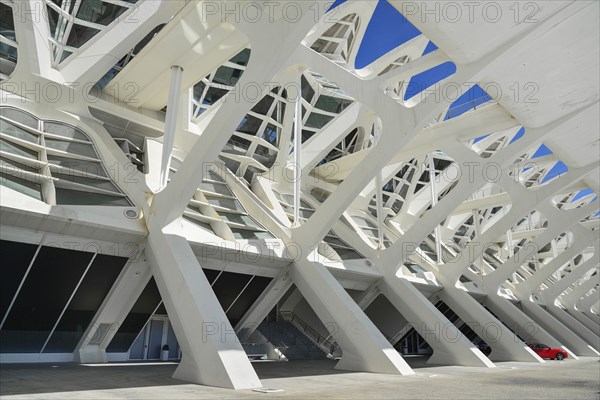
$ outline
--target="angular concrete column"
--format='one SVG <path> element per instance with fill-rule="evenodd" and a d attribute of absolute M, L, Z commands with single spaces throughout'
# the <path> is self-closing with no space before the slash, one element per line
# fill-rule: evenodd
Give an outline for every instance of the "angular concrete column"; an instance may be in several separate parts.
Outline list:
<path fill-rule="evenodd" d="M 338 328 L 332 337 L 337 341 L 343 352 L 342 357 L 335 369 L 394 374 L 410 375 L 415 373 L 339 283 L 323 265 L 311 262 L 307 259 L 301 259 L 295 262 L 289 273 L 290 276 L 304 297 L 323 323 L 335 323 Z"/>
<path fill-rule="evenodd" d="M 235 389 L 245 389 L 261 387 L 260 382 L 220 304 L 186 239 L 175 234 L 180 224 L 180 220 L 176 220 L 162 229 L 150 229 L 146 249 L 151 268 L 182 351 L 182 360 L 172 377 L 199 384 Z"/>
<path fill-rule="evenodd" d="M 543 363 L 544 361 L 536 354 L 512 332 L 490 313 L 478 302 L 466 292 L 460 289 L 445 287 L 438 295 L 472 330 L 492 348 L 492 352 L 489 358 L 493 361 L 513 361 L 538 362 Z"/>
<path fill-rule="evenodd" d="M 381 291 L 387 298 L 409 322 L 412 327 L 424 338 L 433 350 L 433 355 L 428 359 L 428 364 L 457 365 L 487 367 L 494 367 L 493 363 L 459 331 L 457 327 L 446 318 L 424 295 L 407 280 L 387 275 L 378 285 Z"/>
<path fill-rule="evenodd" d="M 561 343 L 558 339 L 554 337 L 507 299 L 497 295 L 493 294 L 486 297 L 485 304 L 504 324 L 515 332 L 527 342 L 536 342 L 543 343 L 556 348 L 561 348 L 567 352 L 571 358 L 578 358 L 573 352 Z"/>
<path fill-rule="evenodd" d="M 521 305 L 524 312 L 546 330 L 579 356 L 597 356 L 598 352 L 594 349 L 580 337 L 574 333 L 561 322 L 540 306 L 532 301 L 527 300 L 525 301 L 521 301 Z"/>

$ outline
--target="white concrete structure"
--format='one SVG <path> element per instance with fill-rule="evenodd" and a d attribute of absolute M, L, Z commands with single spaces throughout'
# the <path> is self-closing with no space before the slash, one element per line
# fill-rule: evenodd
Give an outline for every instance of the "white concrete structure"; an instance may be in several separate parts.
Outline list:
<path fill-rule="evenodd" d="M 456 11 L 439 2 L 346 1 L 329 10 L 325 2 L 282 2 L 1 0 L 0 63 L 0 191 L 2 252 L 0 362 L 76 361 L 84 363 L 160 358 L 162 351 L 180 362 L 174 377 L 194 383 L 236 389 L 262 387 L 249 358 L 291 359 L 294 352 L 266 329 L 270 322 L 293 327 L 326 356 L 339 358 L 338 369 L 406 375 L 415 373 L 401 355 L 428 354 L 429 363 L 493 368 L 495 361 L 546 362 L 526 344 L 534 342 L 561 348 L 571 357 L 600 355 L 599 260 L 600 3 L 596 1 L 538 1 L 521 3 L 485 2 L 478 7 L 455 3 Z M 362 65 L 381 9 L 405 19 L 415 34 Z"/>

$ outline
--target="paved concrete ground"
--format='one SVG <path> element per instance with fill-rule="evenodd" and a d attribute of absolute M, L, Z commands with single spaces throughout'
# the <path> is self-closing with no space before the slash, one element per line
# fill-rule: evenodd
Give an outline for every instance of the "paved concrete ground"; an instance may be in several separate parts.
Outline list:
<path fill-rule="evenodd" d="M 579 360 L 547 361 L 544 365 L 529 363 L 499 363 L 497 368 L 491 369 L 464 367 L 436 367 L 426 366 L 421 358 L 408 358 L 409 363 L 415 368 L 416 376 L 399 376 L 351 372 L 334 370 L 335 361 L 299 361 L 283 363 L 267 362 L 253 364 L 263 384 L 267 387 L 283 389 L 283 393 L 262 394 L 248 390 L 234 391 L 188 384 L 170 378 L 177 364 L 111 364 L 107 366 L 86 366 L 74 364 L 16 364 L 0 366 L 0 396 L 5 399 L 215 399 L 249 398 L 344 399 L 600 399 L 600 363 L 598 358 L 583 358 Z"/>

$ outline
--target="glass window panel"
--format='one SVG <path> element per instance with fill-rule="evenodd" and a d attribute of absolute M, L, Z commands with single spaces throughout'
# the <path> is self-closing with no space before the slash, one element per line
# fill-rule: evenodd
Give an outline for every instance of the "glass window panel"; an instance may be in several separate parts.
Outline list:
<path fill-rule="evenodd" d="M 318 99 L 315 105 L 316 108 L 333 113 L 339 113 L 349 106 L 353 102 L 350 100 L 337 98 L 329 96 L 322 95 Z"/>
<path fill-rule="evenodd" d="M 66 44 L 72 47 L 79 48 L 87 42 L 98 33 L 101 31 L 92 28 L 76 24 L 73 24 L 71 30 L 69 37 Z"/>
<path fill-rule="evenodd" d="M 30 132 L 20 128 L 10 123 L 4 121 L 0 121 L 0 130 L 1 132 L 11 136 L 17 138 L 33 143 L 39 143 L 39 136 Z"/>
<path fill-rule="evenodd" d="M 233 210 L 243 211 L 243 209 L 240 203 L 236 200 L 226 198 L 222 198 L 210 197 L 207 196 L 207 199 L 210 204 L 226 208 Z"/>
<path fill-rule="evenodd" d="M 119 189 L 110 181 L 101 180 L 97 179 L 90 178 L 77 176 L 73 174 L 63 174 L 52 171 L 52 176 L 59 179 L 82 184 L 96 188 L 108 190 L 119 193 Z"/>
<path fill-rule="evenodd" d="M 226 157 L 219 156 L 220 159 L 224 162 L 226 167 L 231 171 L 235 173 L 238 169 L 240 164 L 240 162 L 230 159 Z"/>
<path fill-rule="evenodd" d="M 28 158 L 38 160 L 38 155 L 37 151 L 26 148 L 3 139 L 0 139 L 0 150 L 5 151 L 12 154 L 23 156 Z"/>
<path fill-rule="evenodd" d="M 279 139 L 278 128 L 274 125 L 269 123 L 266 128 L 261 137 L 266 141 L 274 146 L 278 147 L 278 137 Z"/>
<path fill-rule="evenodd" d="M 236 240 L 260 240 L 273 238 L 273 235 L 267 232 L 260 232 L 248 231 L 240 229 L 231 229 Z"/>
<path fill-rule="evenodd" d="M 183 218 L 193 224 L 201 227 L 207 230 L 211 233 L 214 233 L 210 224 L 200 221 L 197 220 L 193 218 L 183 215 Z"/>
<path fill-rule="evenodd" d="M 73 53 L 65 50 L 64 49 L 61 55 L 60 62 L 64 61 L 67 58 Z"/>
<path fill-rule="evenodd" d="M 50 155 L 48 155 L 48 159 L 49 163 L 63 167 L 68 169 L 80 171 L 86 174 L 101 176 L 106 177 L 107 175 L 102 166 L 100 162 L 88 161 L 77 160 L 65 157 Z"/>
<path fill-rule="evenodd" d="M 1 14 L 0 23 L 0 31 L 2 35 L 9 38 L 14 40 L 14 27 L 13 12 L 12 8 L 0 2 L 0 16 Z M 13 37 L 11 38 L 11 32 Z"/>
<path fill-rule="evenodd" d="M 265 95 L 252 109 L 252 111 L 262 115 L 267 115 L 270 108 L 274 101 L 273 97 L 269 95 Z"/>
<path fill-rule="evenodd" d="M 315 211 L 311 210 L 300 209 L 300 216 L 307 219 L 311 217 Z"/>
<path fill-rule="evenodd" d="M 126 9 L 126 8 L 114 4 L 108 3 L 98 0 L 82 0 L 81 4 L 77 13 L 76 17 L 83 20 L 104 25 L 108 25 L 119 17 Z"/>
<path fill-rule="evenodd" d="M 36 199 L 42 201 L 41 188 L 41 184 L 32 182 L 9 175 L 4 173 L 0 173 L 0 185 L 4 186 Z"/>
<path fill-rule="evenodd" d="M 319 129 L 323 127 L 329 123 L 334 117 L 328 116 L 314 112 L 312 112 L 308 118 L 306 122 L 306 126 Z"/>
<path fill-rule="evenodd" d="M 248 62 L 251 53 L 250 49 L 246 48 L 240 52 L 230 60 L 232 63 L 237 64 L 242 66 L 246 66 Z"/>
<path fill-rule="evenodd" d="M 233 301 L 239 294 L 251 277 L 250 275 L 228 272 L 224 271 L 216 281 L 212 287 L 215 294 L 219 302 L 225 311 L 233 302 Z"/>
<path fill-rule="evenodd" d="M 265 277 L 255 276 L 244 290 L 240 296 L 231 307 L 227 313 L 228 318 L 234 326 L 241 318 L 242 318 L 262 293 L 271 281 L 271 278 Z"/>
<path fill-rule="evenodd" d="M 82 252 L 44 246 L 40 251 L 24 284 L 21 289 L 0 333 L 0 352 L 7 353 L 26 353 L 39 352 L 60 315 L 92 257 L 92 253 Z"/>
<path fill-rule="evenodd" d="M 281 193 L 280 196 L 283 200 L 285 202 L 289 204 L 290 205 L 294 204 L 294 199 L 293 195 L 289 194 Z"/>
<path fill-rule="evenodd" d="M 265 172 L 253 166 L 248 166 L 245 173 L 244 174 L 244 178 L 248 183 L 252 183 L 253 180 L 256 175 L 260 175 L 264 173 Z"/>
<path fill-rule="evenodd" d="M 302 130 L 301 138 L 303 143 L 310 139 L 315 133 L 315 132 L 307 130 Z"/>
<path fill-rule="evenodd" d="M 96 313 L 128 260 L 127 258 L 98 254 L 76 292 L 50 339 L 44 351 L 45 353 L 60 352 L 72 352 L 75 348 Z"/>
<path fill-rule="evenodd" d="M 213 182 L 202 182 L 200 186 L 200 189 L 224 195 L 232 196 L 232 193 L 226 185 L 224 184 Z"/>
<path fill-rule="evenodd" d="M 2 255 L 2 279 L 0 279 L 0 321 L 3 320 L 14 295 L 37 249 L 38 245 L 1 240 L 0 243 L 0 252 Z"/>
<path fill-rule="evenodd" d="M 50 122 L 44 122 L 44 130 L 45 132 L 57 135 L 68 138 L 90 142 L 89 138 L 79 130 L 73 127 L 58 123 Z"/>
<path fill-rule="evenodd" d="M 222 212 L 219 214 L 222 219 L 229 222 L 237 223 L 243 225 L 257 228 L 261 228 L 250 216 L 241 214 L 234 214 Z"/>
<path fill-rule="evenodd" d="M 364 257 L 355 251 L 350 249 L 340 248 L 336 248 L 333 250 L 335 250 L 339 257 L 343 260 L 347 260 L 360 259 L 364 258 Z"/>
<path fill-rule="evenodd" d="M 301 83 L 302 93 L 301 91 L 302 98 L 308 102 L 310 102 L 315 93 L 314 89 L 313 89 L 304 76 L 302 76 L 301 79 Z"/>
<path fill-rule="evenodd" d="M 91 205 L 114 206 L 121 206 L 125 207 L 131 205 L 126 198 L 95 193 L 79 191 L 56 187 L 56 198 L 57 204 L 64 205 Z"/>
<path fill-rule="evenodd" d="M 241 155 L 245 155 L 247 151 L 251 144 L 251 142 L 236 135 L 232 135 L 224 147 L 223 151 L 227 153 Z"/>
<path fill-rule="evenodd" d="M 366 235 L 376 238 L 378 237 L 378 231 L 375 229 L 362 228 L 362 229 Z"/>
<path fill-rule="evenodd" d="M 238 69 L 231 68 L 231 67 L 222 66 L 217 69 L 213 78 L 213 82 L 229 86 L 234 86 L 242 75 L 243 71 Z"/>
<path fill-rule="evenodd" d="M 256 117 L 247 114 L 241 123 L 235 131 L 252 135 L 255 135 L 258 131 L 262 122 L 262 120 Z"/>
<path fill-rule="evenodd" d="M 209 105 L 213 105 L 229 92 L 227 91 L 229 90 L 219 88 L 211 87 L 210 86 L 204 98 L 203 103 L 204 104 Z"/>
<path fill-rule="evenodd" d="M 206 84 L 202 81 L 201 81 L 194 85 L 193 90 L 193 94 L 194 98 L 196 101 L 200 101 L 201 98 L 204 91 L 206 87 Z"/>
<path fill-rule="evenodd" d="M 78 143 L 60 140 L 49 139 L 46 137 L 45 142 L 47 147 L 50 148 L 63 151 L 70 153 L 84 156 L 92 158 L 98 158 L 98 157 L 92 145 L 90 144 Z"/>
<path fill-rule="evenodd" d="M 271 118 L 278 122 L 282 123 L 283 121 L 283 116 L 285 115 L 286 103 L 280 101 L 278 106 L 275 107 L 271 115 Z"/>
<path fill-rule="evenodd" d="M 7 107 L 2 107 L 4 108 L 0 108 L 0 115 L 14 121 L 30 127 L 38 130 L 38 120 L 33 116 L 25 112 L 15 109 Z M 2 131 L 4 131 L 3 126 L 4 122 L 0 122 L 0 126 L 2 126 Z"/>
<path fill-rule="evenodd" d="M 18 56 L 18 52 L 17 48 L 9 45 L 4 44 L 0 44 L 0 57 L 3 61 L 0 64 L 0 73 L 1 73 L 7 76 L 10 76 L 16 67 Z"/>
<path fill-rule="evenodd" d="M 257 160 L 261 162 L 265 167 L 270 168 L 275 161 L 277 157 L 278 151 L 261 145 L 257 145 L 255 152 L 255 156 L 258 156 Z"/>
<path fill-rule="evenodd" d="M 10 171 L 17 172 L 17 175 L 21 171 L 26 171 L 35 173 L 39 173 L 38 169 L 19 163 L 4 157 L 0 157 L 0 164 L 6 172 Z M 16 174 L 12 173 L 13 177 Z"/>
<path fill-rule="evenodd" d="M 56 39 L 56 33 L 57 35 L 56 27 L 58 23 L 59 15 L 54 9 L 49 6 L 46 7 L 47 12 L 49 27 L 49 29 L 51 33 L 53 38 Z"/>

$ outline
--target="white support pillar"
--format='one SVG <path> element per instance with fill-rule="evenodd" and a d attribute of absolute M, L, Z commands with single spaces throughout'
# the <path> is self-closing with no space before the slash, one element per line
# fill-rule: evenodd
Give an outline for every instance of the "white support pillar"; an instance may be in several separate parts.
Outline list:
<path fill-rule="evenodd" d="M 433 157 L 433 153 L 428 155 L 429 161 L 429 169 L 430 187 L 432 200 L 431 203 L 431 207 L 434 208 L 437 204 L 438 197 L 436 185 L 435 166 Z M 440 264 L 443 262 L 442 257 L 441 232 L 439 223 L 435 228 L 435 243 L 437 258 L 437 263 Z"/>
<path fill-rule="evenodd" d="M 294 182 L 294 189 L 293 193 L 294 203 L 294 219 L 292 227 L 298 227 L 300 224 L 301 177 L 302 173 L 301 165 L 302 131 L 302 89 L 301 85 L 302 69 L 298 67 L 297 76 L 297 80 L 296 84 L 297 88 L 297 95 L 295 103 L 295 111 L 294 134 L 293 172 Z"/>
<path fill-rule="evenodd" d="M 208 281 L 196 257 L 186 239 L 177 235 L 181 222 L 177 220 L 161 230 L 151 226 L 146 249 L 151 268 L 168 314 L 182 351 L 182 359 L 173 376 L 174 378 L 200 384 L 233 389 L 248 389 L 262 386 L 250 362 Z"/>
<path fill-rule="evenodd" d="M 335 367 L 336 369 L 390 374 L 410 375 L 415 374 L 411 368 L 354 301 L 346 291 L 323 265 L 311 262 L 307 259 L 301 259 L 295 262 L 289 273 L 292 279 L 318 317 L 326 326 L 331 323 L 337 325 L 337 332 L 333 332 L 333 339 L 338 342 L 343 352 L 342 358 Z"/>
<path fill-rule="evenodd" d="M 180 66 L 174 65 L 171 68 L 171 77 L 168 98 L 167 109 L 165 123 L 165 129 L 163 139 L 163 145 L 161 163 L 160 179 L 161 185 L 161 190 L 165 188 L 168 181 L 171 156 L 179 118 L 179 111 L 181 100 L 181 85 L 183 69 Z"/>
<path fill-rule="evenodd" d="M 382 172 L 381 170 L 376 173 L 376 194 L 377 212 L 378 234 L 378 249 L 385 249 L 384 240 L 384 233 L 385 225 L 383 211 L 383 194 L 382 196 L 383 186 Z M 377 120 L 374 123 L 374 133 L 376 142 L 379 142 L 380 136 L 380 128 Z"/>
<path fill-rule="evenodd" d="M 479 210 L 477 209 L 472 209 L 471 211 L 474 225 L 475 235 L 475 241 L 481 234 L 481 225 L 479 215 Z M 485 263 L 483 259 L 483 257 L 482 257 L 474 260 L 473 260 L 480 272 L 480 276 L 483 277 L 485 270 Z"/>
<path fill-rule="evenodd" d="M 416 288 L 408 281 L 398 277 L 386 275 L 382 282 L 378 285 L 381 291 L 394 306 L 409 322 L 412 326 L 427 342 L 433 350 L 433 355 L 428 359 L 428 364 L 473 366 L 493 368 L 494 364 L 475 346 Z"/>

